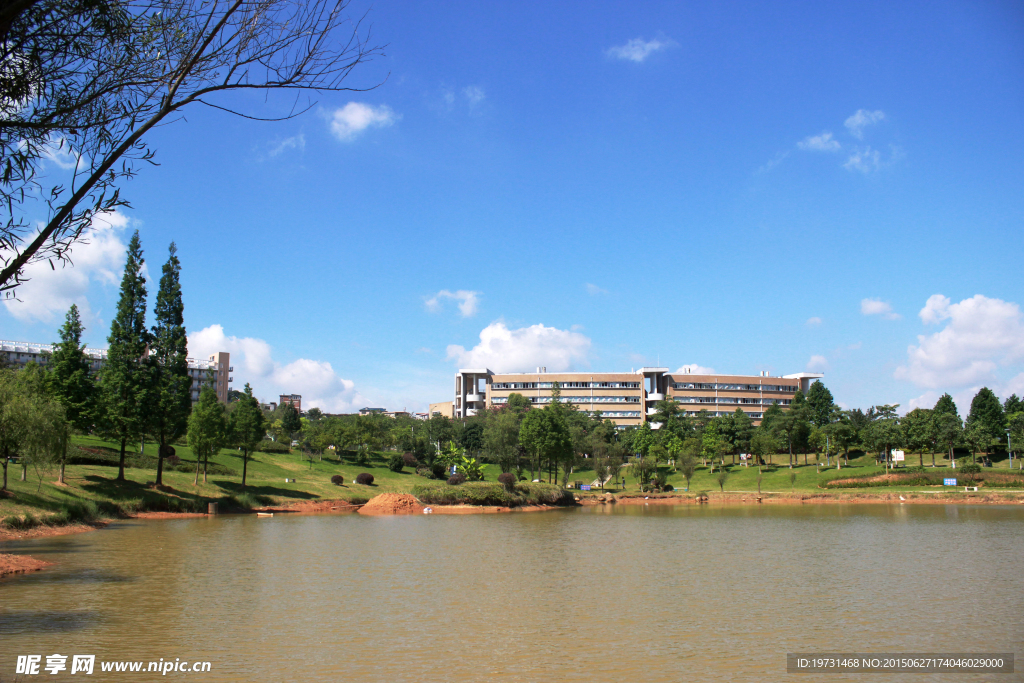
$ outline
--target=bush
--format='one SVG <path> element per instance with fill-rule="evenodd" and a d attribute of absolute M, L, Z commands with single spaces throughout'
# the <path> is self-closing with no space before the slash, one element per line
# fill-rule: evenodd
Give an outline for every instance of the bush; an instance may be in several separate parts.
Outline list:
<path fill-rule="evenodd" d="M 514 507 L 526 505 L 575 505 L 573 494 L 555 485 L 523 483 L 516 485 L 514 492 L 509 492 L 502 484 L 487 482 L 470 482 L 457 486 L 449 486 L 441 482 L 431 482 L 415 485 L 410 492 L 426 505 L 455 505 L 459 504 Z"/>
<path fill-rule="evenodd" d="M 269 440 L 264 440 L 259 443 L 256 450 L 261 452 L 273 454 L 287 454 L 291 452 L 287 443 L 281 443 Z"/>
<path fill-rule="evenodd" d="M 412 468 L 416 468 L 419 464 L 418 460 L 412 452 L 407 452 L 402 455 L 402 457 L 405 465 Z"/>
<path fill-rule="evenodd" d="M 368 451 L 365 447 L 361 447 L 356 451 L 355 462 L 356 464 L 362 466 L 367 466 L 369 461 L 369 456 Z"/>
<path fill-rule="evenodd" d="M 428 479 L 435 479 L 434 475 L 430 468 L 425 466 L 421 466 L 416 469 L 416 474 L 420 476 L 424 477 Z"/>
<path fill-rule="evenodd" d="M 404 467 L 406 464 L 404 457 L 397 453 L 390 456 L 387 464 L 390 471 L 397 473 L 402 472 Z"/>
<path fill-rule="evenodd" d="M 356 476 L 355 481 L 357 484 L 364 485 L 372 485 L 374 481 L 373 475 L 368 473 L 361 473 Z"/>
<path fill-rule="evenodd" d="M 981 471 L 981 466 L 975 463 L 968 464 L 962 465 L 958 468 L 958 473 L 967 475 L 972 474 L 980 474 L 982 470 Z"/>
<path fill-rule="evenodd" d="M 447 478 L 447 470 L 445 464 L 436 460 L 429 466 L 434 479 L 438 479 L 439 480 Z"/>
<path fill-rule="evenodd" d="M 331 483 L 339 486 L 343 485 L 344 481 L 343 476 L 335 474 L 331 478 Z"/>
<path fill-rule="evenodd" d="M 503 485 L 508 492 L 513 492 L 517 479 L 515 474 L 511 473 L 502 473 L 497 478 L 499 483 Z"/>
<path fill-rule="evenodd" d="M 165 458 L 166 463 L 173 468 L 179 464 L 180 460 L 178 456 L 174 455 L 170 455 Z"/>
<path fill-rule="evenodd" d="M 673 485 L 665 483 L 662 487 L 662 491 L 665 492 L 670 492 L 674 491 L 674 489 Z"/>
<path fill-rule="evenodd" d="M 462 484 L 466 482 L 467 478 L 465 474 L 460 472 L 458 472 L 447 479 L 447 483 L 454 486 Z"/>

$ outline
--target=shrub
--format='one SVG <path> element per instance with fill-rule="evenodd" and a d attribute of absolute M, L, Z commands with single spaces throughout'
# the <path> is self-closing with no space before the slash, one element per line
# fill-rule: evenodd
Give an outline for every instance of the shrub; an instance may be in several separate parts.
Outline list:
<path fill-rule="evenodd" d="M 355 481 L 357 484 L 364 485 L 372 485 L 374 481 L 373 475 L 368 473 L 361 473 L 356 476 Z"/>
<path fill-rule="evenodd" d="M 257 447 L 257 450 L 261 452 L 275 454 L 285 454 L 290 453 L 290 447 L 285 443 L 281 443 L 269 440 L 262 440 Z"/>
<path fill-rule="evenodd" d="M 674 491 L 674 489 L 673 485 L 665 483 L 662 487 L 662 491 L 666 492 L 670 492 Z"/>
<path fill-rule="evenodd" d="M 958 468 L 958 472 L 966 475 L 973 474 L 977 474 L 981 473 L 981 466 L 975 463 L 971 463 L 962 465 Z"/>
<path fill-rule="evenodd" d="M 178 456 L 174 455 L 170 455 L 165 458 L 166 463 L 173 468 L 179 464 L 180 460 Z"/>
<path fill-rule="evenodd" d="M 498 476 L 498 482 L 502 484 L 508 492 L 512 492 L 517 481 L 516 475 L 512 473 L 503 473 Z"/>
<path fill-rule="evenodd" d="M 426 482 L 412 487 L 411 494 L 427 505 L 453 505 L 460 504 L 496 506 L 549 505 L 575 505 L 572 493 L 555 485 L 522 483 L 516 486 L 514 492 L 509 492 L 502 484 L 486 482 L 468 482 L 459 486 L 449 486 L 441 482 Z"/>
<path fill-rule="evenodd" d="M 454 486 L 462 484 L 466 482 L 467 478 L 465 474 L 460 472 L 455 473 L 447 479 L 447 483 Z"/>
<path fill-rule="evenodd" d="M 335 474 L 331 478 L 331 483 L 339 486 L 343 484 L 344 480 L 343 476 Z"/>
<path fill-rule="evenodd" d="M 430 466 L 430 469 L 434 479 L 446 479 L 447 471 L 446 466 L 441 462 L 435 460 Z"/>
<path fill-rule="evenodd" d="M 434 475 L 430 468 L 425 466 L 421 466 L 416 469 L 416 474 L 420 476 L 424 477 L 428 479 L 435 479 Z"/>
<path fill-rule="evenodd" d="M 403 456 L 397 453 L 390 456 L 387 464 L 390 471 L 397 473 L 402 472 L 406 463 Z"/>
<path fill-rule="evenodd" d="M 405 465 L 409 467 L 416 468 L 419 464 L 418 460 L 413 453 L 407 452 L 402 455 L 402 457 Z"/>
<path fill-rule="evenodd" d="M 366 466 L 369 461 L 369 456 L 368 451 L 365 447 L 361 447 L 357 449 L 355 460 L 355 464 L 362 466 Z"/>

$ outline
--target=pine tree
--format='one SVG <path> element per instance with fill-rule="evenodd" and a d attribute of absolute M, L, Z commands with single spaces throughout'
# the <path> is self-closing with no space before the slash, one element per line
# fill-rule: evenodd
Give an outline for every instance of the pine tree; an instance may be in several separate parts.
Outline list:
<path fill-rule="evenodd" d="M 150 337 L 145 325 L 146 301 L 146 281 L 142 274 L 144 263 L 138 231 L 135 232 L 129 243 L 117 310 L 108 339 L 108 355 L 101 374 L 101 387 L 103 396 L 105 421 L 104 430 L 112 437 L 120 441 L 120 459 L 117 479 L 123 481 L 126 445 L 141 435 L 145 427 L 144 417 L 149 379 L 149 373 L 145 357 Z"/>
<path fill-rule="evenodd" d="M 86 433 L 92 425 L 94 413 L 95 384 L 89 373 L 90 363 L 84 351 L 85 346 L 80 342 L 84 331 L 77 306 L 72 304 L 66 315 L 66 320 L 60 331 L 60 341 L 54 344 L 54 349 L 48 365 L 48 383 L 53 396 L 63 405 L 67 419 L 75 429 Z"/>
<path fill-rule="evenodd" d="M 264 417 L 258 401 L 254 398 L 250 385 L 246 383 L 243 397 L 238 400 L 229 417 L 229 432 L 234 444 L 242 450 L 243 461 L 242 489 L 246 487 L 247 464 L 251 455 L 265 435 Z"/>
<path fill-rule="evenodd" d="M 994 440 L 1000 440 L 1005 430 L 1005 418 L 1002 406 L 993 392 L 988 387 L 982 387 L 972 400 L 971 409 L 965 425 L 968 429 L 977 426 L 981 428 L 988 437 L 990 442 Z M 985 449 L 988 453 L 991 446 L 985 445 Z"/>
<path fill-rule="evenodd" d="M 184 326 L 180 279 L 180 263 L 176 255 L 176 245 L 172 242 L 169 247 L 169 257 L 163 268 L 154 310 L 155 323 L 152 328 L 152 341 L 150 351 L 151 390 L 149 395 L 148 430 L 159 440 L 156 485 L 162 485 L 163 461 L 169 444 L 187 431 L 191 408 L 191 379 L 188 371 L 186 330 Z"/>

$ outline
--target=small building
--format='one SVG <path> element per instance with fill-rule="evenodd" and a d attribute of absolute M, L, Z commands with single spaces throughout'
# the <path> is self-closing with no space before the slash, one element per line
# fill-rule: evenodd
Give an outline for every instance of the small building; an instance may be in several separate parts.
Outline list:
<path fill-rule="evenodd" d="M 295 408 L 300 415 L 302 411 L 301 403 L 302 399 L 301 395 L 295 394 L 289 394 L 287 395 L 283 394 L 279 396 L 279 405 L 290 405 Z"/>
<path fill-rule="evenodd" d="M 455 417 L 454 410 L 454 405 L 453 401 L 448 401 L 429 404 L 427 419 L 436 415 L 440 415 L 452 419 Z"/>
<path fill-rule="evenodd" d="M 375 408 L 365 407 L 359 410 L 359 416 L 366 416 L 378 414 L 383 414 L 387 412 L 385 408 Z"/>

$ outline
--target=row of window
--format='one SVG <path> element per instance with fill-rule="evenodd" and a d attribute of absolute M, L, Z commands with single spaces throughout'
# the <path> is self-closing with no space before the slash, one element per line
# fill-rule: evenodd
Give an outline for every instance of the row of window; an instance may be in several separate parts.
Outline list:
<path fill-rule="evenodd" d="M 588 389 L 592 388 L 607 389 L 637 389 L 641 388 L 641 382 L 560 382 L 559 385 L 561 389 Z M 491 384 L 491 389 L 496 390 L 548 389 L 553 388 L 553 382 L 505 382 Z"/>
<path fill-rule="evenodd" d="M 775 391 L 795 393 L 797 386 L 789 385 L 744 384 L 739 384 L 717 383 L 675 382 L 671 385 L 673 389 L 721 390 L 724 391 L 749 391 L 753 392 L 768 391 Z"/>
<path fill-rule="evenodd" d="M 565 396 L 560 398 L 564 402 L 568 402 L 580 404 L 601 403 L 640 403 L 640 396 Z M 552 396 L 526 396 L 533 404 L 550 403 L 552 400 Z M 507 403 L 508 397 L 492 397 L 491 402 L 496 405 L 502 405 Z"/>
<path fill-rule="evenodd" d="M 706 414 L 712 417 L 727 417 L 733 415 L 733 412 L 723 411 L 707 411 Z M 745 410 L 747 416 L 752 419 L 760 419 L 763 417 L 763 413 L 757 412 L 746 412 Z M 690 417 L 697 417 L 702 411 L 687 411 L 686 415 Z"/>
<path fill-rule="evenodd" d="M 694 403 L 756 405 L 770 405 L 774 404 L 787 405 L 791 405 L 791 399 L 753 398 L 718 397 L 708 396 L 676 396 L 671 397 L 680 403 Z"/>

